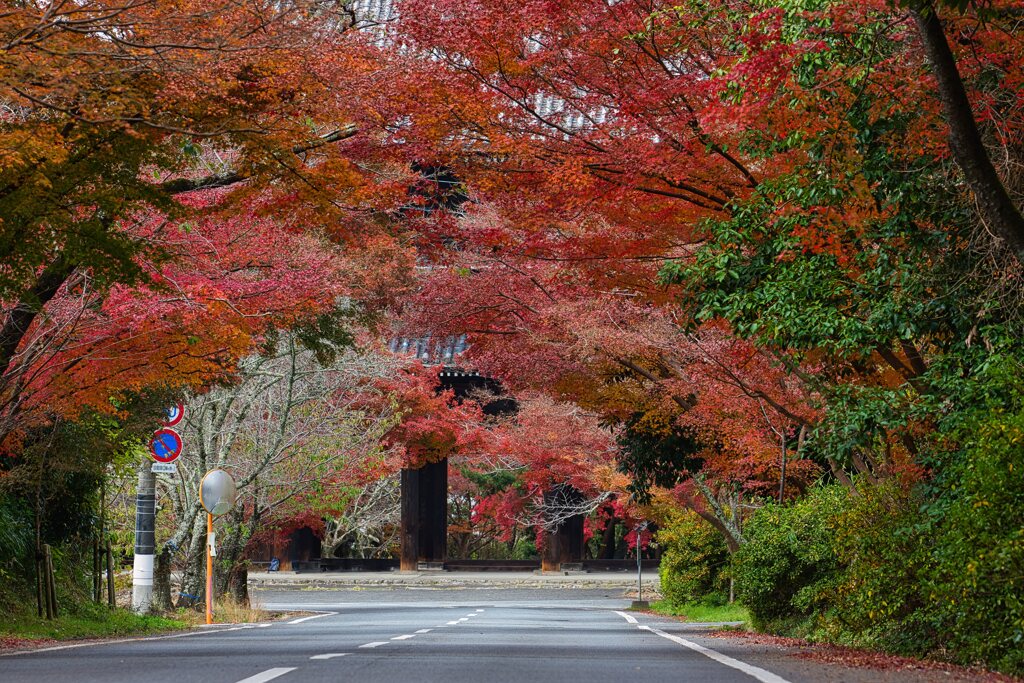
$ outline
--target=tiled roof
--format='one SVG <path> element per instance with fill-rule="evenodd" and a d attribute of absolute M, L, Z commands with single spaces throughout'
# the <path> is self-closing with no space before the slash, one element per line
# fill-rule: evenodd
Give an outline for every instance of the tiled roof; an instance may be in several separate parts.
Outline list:
<path fill-rule="evenodd" d="M 468 348 L 465 335 L 451 336 L 437 338 L 429 336 L 416 338 L 400 337 L 393 338 L 389 344 L 390 350 L 394 353 L 414 356 L 427 365 L 449 365 Z"/>

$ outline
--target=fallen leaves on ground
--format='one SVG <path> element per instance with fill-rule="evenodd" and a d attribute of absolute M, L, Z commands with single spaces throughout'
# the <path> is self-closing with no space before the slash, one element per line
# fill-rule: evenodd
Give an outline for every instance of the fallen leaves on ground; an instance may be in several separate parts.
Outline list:
<path fill-rule="evenodd" d="M 855 668 L 866 668 L 893 671 L 897 670 L 942 672 L 947 675 L 943 680 L 954 681 L 962 680 L 983 683 L 1019 683 L 1022 679 L 973 667 L 966 667 L 939 661 L 925 660 L 848 647 L 810 642 L 803 639 L 744 631 L 723 631 L 710 632 L 711 637 L 741 639 L 750 644 L 797 650 L 784 653 L 803 659 Z"/>

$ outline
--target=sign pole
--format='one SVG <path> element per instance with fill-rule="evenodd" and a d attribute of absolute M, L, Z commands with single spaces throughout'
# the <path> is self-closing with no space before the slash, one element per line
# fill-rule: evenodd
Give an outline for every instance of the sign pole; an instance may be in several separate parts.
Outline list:
<path fill-rule="evenodd" d="M 639 524 L 636 528 L 636 545 L 635 545 L 637 565 L 637 600 L 632 603 L 632 609 L 646 609 L 650 604 L 643 599 L 642 586 L 642 535 L 648 525 L 646 521 Z"/>
<path fill-rule="evenodd" d="M 212 547 L 214 542 L 213 529 L 213 514 L 207 513 L 207 533 L 206 556 L 206 622 L 208 625 L 213 623 L 213 568 Z"/>
<path fill-rule="evenodd" d="M 641 557 L 640 534 L 638 534 L 636 549 L 637 559 L 637 570 L 638 592 L 638 602 L 643 602 L 642 589 L 642 564 Z"/>
<path fill-rule="evenodd" d="M 213 601 L 214 597 L 213 578 L 213 558 L 216 554 L 215 537 L 213 526 L 213 516 L 224 514 L 233 507 L 236 497 L 236 484 L 230 475 L 222 469 L 216 468 L 206 473 L 201 480 L 199 494 L 200 503 L 207 512 L 207 533 L 206 554 L 207 566 L 206 599 L 206 624 L 213 624 Z"/>

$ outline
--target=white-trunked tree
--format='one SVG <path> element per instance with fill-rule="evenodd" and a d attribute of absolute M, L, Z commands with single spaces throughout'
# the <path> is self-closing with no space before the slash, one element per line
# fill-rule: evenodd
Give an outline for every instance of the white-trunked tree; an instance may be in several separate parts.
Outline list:
<path fill-rule="evenodd" d="M 198 496 L 198 484 L 204 473 L 218 467 L 230 472 L 238 484 L 238 501 L 233 510 L 222 518 L 217 536 L 217 593 L 229 589 L 236 598 L 247 600 L 245 548 L 251 537 L 291 503 L 320 500 L 325 514 L 335 507 L 338 497 L 332 489 L 369 462 L 383 457 L 379 440 L 396 419 L 389 408 L 365 409 L 364 392 L 373 390 L 368 381 L 394 372 L 400 362 L 388 354 L 337 348 L 325 356 L 303 346 L 297 334 L 284 334 L 268 353 L 244 359 L 238 382 L 189 399 L 181 431 L 186 445 L 175 478 L 163 481 L 165 497 L 173 506 L 173 528 L 158 562 L 157 603 L 170 603 L 170 560 L 177 549 L 184 549 L 182 590 L 196 595 L 201 592 L 206 531 Z"/>

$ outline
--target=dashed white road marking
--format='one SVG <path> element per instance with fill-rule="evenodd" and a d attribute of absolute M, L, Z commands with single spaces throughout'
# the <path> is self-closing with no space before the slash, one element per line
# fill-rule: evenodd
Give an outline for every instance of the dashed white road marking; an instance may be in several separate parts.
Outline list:
<path fill-rule="evenodd" d="M 325 654 L 315 655 L 309 658 L 312 660 L 328 660 L 334 658 L 346 656 L 352 653 L 329 653 Z"/>
<path fill-rule="evenodd" d="M 477 613 L 481 613 L 485 611 L 484 609 L 476 609 L 475 612 Z"/>
<path fill-rule="evenodd" d="M 369 643 L 358 646 L 360 648 L 375 648 L 387 644 L 387 641 L 377 641 Z"/>
<path fill-rule="evenodd" d="M 278 677 L 295 670 L 297 667 L 281 668 L 273 668 L 239 681 L 236 683 L 264 683 Z"/>
<path fill-rule="evenodd" d="M 423 634 L 431 632 L 434 629 L 428 628 L 424 628 L 426 629 L 420 629 L 414 632 L 417 634 Z"/>
<path fill-rule="evenodd" d="M 456 625 L 460 622 L 456 621 L 450 621 L 445 624 L 446 625 Z"/>
<path fill-rule="evenodd" d="M 287 622 L 290 626 L 291 625 L 302 623 L 310 620 L 319 618 L 339 614 L 336 612 L 325 612 L 327 613 L 318 614 L 310 616 L 300 618 Z"/>
<path fill-rule="evenodd" d="M 406 635 L 395 636 L 397 637 L 392 637 L 390 640 L 394 641 L 407 640 L 412 638 L 415 637 L 415 634 L 404 634 Z"/>
<path fill-rule="evenodd" d="M 726 666 L 742 672 L 762 683 L 790 683 L 790 681 L 764 669 L 746 663 L 728 656 L 689 640 L 666 632 L 651 626 L 639 624 L 633 616 L 620 611 L 615 611 L 615 613 L 625 619 L 627 623 L 636 625 L 639 630 L 644 630 L 676 643 L 705 656 Z"/>

